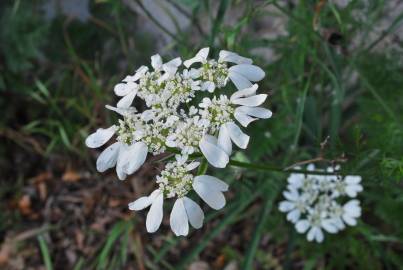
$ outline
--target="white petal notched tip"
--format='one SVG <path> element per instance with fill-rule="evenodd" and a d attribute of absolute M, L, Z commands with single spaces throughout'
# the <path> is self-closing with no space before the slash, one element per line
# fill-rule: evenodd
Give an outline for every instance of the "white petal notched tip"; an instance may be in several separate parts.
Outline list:
<path fill-rule="evenodd" d="M 194 177 L 193 188 L 200 197 L 213 209 L 218 210 L 224 207 L 226 202 L 223 192 L 228 191 L 228 184 L 212 176 L 204 175 Z"/>
<path fill-rule="evenodd" d="M 199 144 L 199 147 L 201 151 L 211 165 L 217 168 L 225 168 L 229 161 L 229 157 L 227 153 L 220 147 L 218 146 L 217 139 L 214 137 L 210 135 L 205 135 L 201 140 Z"/>

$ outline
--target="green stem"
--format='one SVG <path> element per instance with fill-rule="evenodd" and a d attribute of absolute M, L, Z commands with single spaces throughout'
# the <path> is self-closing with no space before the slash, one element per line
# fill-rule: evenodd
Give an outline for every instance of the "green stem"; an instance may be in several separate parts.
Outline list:
<path fill-rule="evenodd" d="M 202 159 L 201 163 L 198 169 L 197 175 L 204 175 L 206 172 L 208 168 L 208 163 L 206 159 Z"/>
<path fill-rule="evenodd" d="M 278 167 L 267 165 L 259 164 L 255 164 L 243 162 L 232 160 L 228 163 L 232 166 L 246 168 L 261 170 L 268 171 L 273 171 L 287 173 L 297 173 L 315 175 L 334 175 L 338 172 L 330 172 L 332 173 L 321 171 L 312 171 L 304 170 L 292 169 L 288 169 L 286 170 Z"/>
<path fill-rule="evenodd" d="M 314 171 L 303 170 L 297 169 L 285 169 L 275 166 L 270 165 L 258 164 L 243 162 L 234 160 L 230 160 L 228 164 L 235 167 L 239 167 L 260 170 L 269 171 L 273 171 L 285 173 L 295 173 L 315 175 L 334 175 L 341 172 L 336 171 L 336 172 Z M 208 167 L 208 163 L 206 159 L 204 158 L 203 158 L 199 167 L 197 175 L 201 175 L 206 173 Z M 194 154 L 189 157 L 192 159 L 196 159 L 200 158 L 200 154 Z M 171 153 L 179 153 L 179 151 L 173 148 L 169 148 L 168 151 Z"/>

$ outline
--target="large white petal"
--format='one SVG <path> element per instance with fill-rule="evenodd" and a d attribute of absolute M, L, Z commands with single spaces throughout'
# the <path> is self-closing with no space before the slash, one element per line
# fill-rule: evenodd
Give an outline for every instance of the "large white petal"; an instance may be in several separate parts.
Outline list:
<path fill-rule="evenodd" d="M 297 209 L 295 209 L 291 211 L 287 214 L 287 220 L 288 220 L 293 223 L 296 223 L 299 219 L 301 215 L 301 212 Z"/>
<path fill-rule="evenodd" d="M 305 178 L 303 174 L 295 173 L 291 173 L 287 180 L 289 184 L 295 188 L 298 188 L 302 186 Z M 300 169 L 296 167 L 294 167 L 297 169 Z"/>
<path fill-rule="evenodd" d="M 161 56 L 158 54 L 154 54 L 156 55 L 151 56 L 151 66 L 152 66 L 154 70 L 160 70 L 162 67 L 162 62 L 163 64 Z"/>
<path fill-rule="evenodd" d="M 185 208 L 184 203 L 182 198 L 180 198 L 175 201 L 170 217 L 170 225 L 172 230 L 176 236 L 181 236 L 179 235 L 185 236 L 187 235 L 189 230 L 188 217 Z"/>
<path fill-rule="evenodd" d="M 152 202 L 149 196 L 143 196 L 132 202 L 128 204 L 129 210 L 137 211 L 142 210 L 147 207 L 151 205 Z"/>
<path fill-rule="evenodd" d="M 116 166 L 116 170 L 119 180 L 125 180 L 127 176 L 126 170 L 126 166 L 129 160 L 128 159 L 128 155 L 126 155 L 126 153 L 128 149 L 128 145 L 123 143 L 120 144 L 120 145 L 118 157 Z"/>
<path fill-rule="evenodd" d="M 183 200 L 187 215 L 190 223 L 195 229 L 199 229 L 203 226 L 204 214 L 202 210 L 198 204 L 189 198 L 185 197 L 184 196 Z"/>
<path fill-rule="evenodd" d="M 130 91 L 130 88 L 126 86 L 128 85 L 125 83 L 120 83 L 116 85 L 115 85 L 114 89 L 114 93 L 118 96 L 123 96 L 127 95 Z"/>
<path fill-rule="evenodd" d="M 198 62 L 202 62 L 206 60 L 209 52 L 209 48 L 208 47 L 200 50 L 196 55 L 196 56 L 183 62 L 184 66 L 186 66 L 188 68 L 194 63 Z"/>
<path fill-rule="evenodd" d="M 229 157 L 224 150 L 221 149 L 217 144 L 213 142 L 215 138 L 214 137 L 209 135 L 205 135 L 201 140 L 199 143 L 199 148 L 210 164 L 217 168 L 225 168 L 229 161 Z"/>
<path fill-rule="evenodd" d="M 343 206 L 344 213 L 345 211 L 349 216 L 358 217 L 361 215 L 361 208 L 358 200 L 351 200 Z"/>
<path fill-rule="evenodd" d="M 146 159 L 148 151 L 148 149 L 147 145 L 143 142 L 137 142 L 135 143 L 129 147 L 125 154 L 128 155 L 128 162 L 126 166 L 125 167 L 125 171 L 127 174 L 131 174 L 138 170 L 144 163 Z"/>
<path fill-rule="evenodd" d="M 300 197 L 298 191 L 295 189 L 291 189 L 286 191 L 285 192 L 284 190 L 283 195 L 287 200 L 292 201 L 297 201 L 299 198 Z"/>
<path fill-rule="evenodd" d="M 238 110 L 238 107 L 234 112 L 234 117 L 243 127 L 247 127 L 250 123 L 256 120 L 258 119 L 249 116 L 243 112 Z"/>
<path fill-rule="evenodd" d="M 297 231 L 297 232 L 301 233 L 305 233 L 308 229 L 310 225 L 308 221 L 306 220 L 301 220 L 296 223 L 295 227 Z"/>
<path fill-rule="evenodd" d="M 315 238 L 318 243 L 319 243 L 323 242 L 324 238 L 324 236 L 323 232 L 320 228 L 316 227 L 315 228 Z"/>
<path fill-rule="evenodd" d="M 280 202 L 279 206 L 279 210 L 282 212 L 288 212 L 294 209 L 295 209 L 295 203 L 294 203 L 287 201 L 283 201 L 281 202 Z"/>
<path fill-rule="evenodd" d="M 355 217 L 353 217 L 347 214 L 343 214 L 342 217 L 346 224 L 350 225 L 351 226 L 355 226 L 357 223 L 357 219 L 356 221 Z"/>
<path fill-rule="evenodd" d="M 133 90 L 128 94 L 122 98 L 121 98 L 117 104 L 117 107 L 120 108 L 126 108 L 130 107 L 133 102 L 134 99 L 136 95 L 138 90 L 136 89 L 134 90 Z"/>
<path fill-rule="evenodd" d="M 236 124 L 232 122 L 229 122 L 225 124 L 231 139 L 237 146 L 243 149 L 245 149 L 247 146 L 249 142 L 249 139 L 250 137 L 244 133 L 242 131 Z"/>
<path fill-rule="evenodd" d="M 316 227 L 312 227 L 309 231 L 307 235 L 307 239 L 308 241 L 312 241 L 316 238 L 316 234 L 318 230 L 318 228 Z"/>
<path fill-rule="evenodd" d="M 157 231 L 161 224 L 163 216 L 163 194 L 160 192 L 156 198 L 153 201 L 149 211 L 147 215 L 146 222 L 146 227 L 148 232 L 151 233 Z"/>
<path fill-rule="evenodd" d="M 259 118 L 264 119 L 270 118 L 272 116 L 272 112 L 269 110 L 264 108 L 258 107 L 251 107 L 245 106 L 241 106 L 237 108 L 236 111 L 242 112 L 250 116 Z"/>
<path fill-rule="evenodd" d="M 97 129 L 97 131 L 91 134 L 86 138 L 85 143 L 87 147 L 92 148 L 97 148 L 105 144 L 114 134 L 116 130 L 116 126 L 112 126 L 106 129 L 101 128 Z"/>
<path fill-rule="evenodd" d="M 361 185 L 357 184 L 353 184 L 351 185 L 347 185 L 345 189 L 346 193 L 349 197 L 356 197 L 359 192 L 363 191 L 363 187 Z"/>
<path fill-rule="evenodd" d="M 124 169 L 123 166 L 121 166 L 117 165 L 116 168 L 116 172 L 119 180 L 125 180 L 127 178 L 127 174 L 126 174 Z"/>
<path fill-rule="evenodd" d="M 220 128 L 219 132 L 218 141 L 218 146 L 219 146 L 228 154 L 226 155 L 231 155 L 232 149 L 232 144 L 230 136 L 227 129 L 225 125 L 222 125 Z"/>
<path fill-rule="evenodd" d="M 121 142 L 115 142 L 115 143 L 106 148 L 100 155 L 97 160 L 96 163 L 97 170 L 100 172 L 104 172 L 110 168 L 112 168 L 116 165 Z"/>
<path fill-rule="evenodd" d="M 256 95 L 244 98 L 238 98 L 233 100 L 232 102 L 233 104 L 242 105 L 250 107 L 253 107 L 261 105 L 266 100 L 267 96 L 267 94 L 260 94 Z"/>
<path fill-rule="evenodd" d="M 193 188 L 198 195 L 212 208 L 216 210 L 218 210 L 224 207 L 226 202 L 224 196 L 222 192 L 215 189 L 206 185 L 205 183 L 198 181 L 194 181 L 193 184 Z"/>
<path fill-rule="evenodd" d="M 246 78 L 240 74 L 236 72 L 229 72 L 229 77 L 233 83 L 234 83 L 238 90 L 240 90 L 251 87 L 252 85 L 252 83 Z"/>
<path fill-rule="evenodd" d="M 178 58 L 175 58 L 164 64 L 164 65 L 168 66 L 172 66 L 178 68 L 182 63 L 182 61 L 180 57 L 176 57 Z"/>
<path fill-rule="evenodd" d="M 237 64 L 252 64 L 252 59 L 244 57 L 241 56 L 236 53 L 224 50 L 221 50 L 219 53 L 219 62 L 229 62 Z"/>
<path fill-rule="evenodd" d="M 229 68 L 230 73 L 231 72 L 235 72 L 242 75 L 250 81 L 254 82 L 259 81 L 263 79 L 265 75 L 265 72 L 259 67 L 254 65 L 246 64 L 239 64 Z"/>
<path fill-rule="evenodd" d="M 229 185 L 223 181 L 215 177 L 207 175 L 199 175 L 194 178 L 194 182 L 201 183 L 211 188 L 212 189 L 224 192 L 225 191 L 227 191 L 229 187 Z"/>
<path fill-rule="evenodd" d="M 327 232 L 332 233 L 336 233 L 338 231 L 337 227 L 332 220 L 328 219 L 326 219 L 322 221 L 321 225 Z"/>
<path fill-rule="evenodd" d="M 357 184 L 361 182 L 361 176 L 346 176 L 345 178 L 345 182 L 349 184 Z"/>
<path fill-rule="evenodd" d="M 137 111 L 136 108 L 132 107 L 126 108 L 119 108 L 108 105 L 105 105 L 105 109 L 106 108 L 119 114 L 123 116 L 127 116 L 128 114 L 135 113 Z"/>
<path fill-rule="evenodd" d="M 258 88 L 258 86 L 257 84 L 253 84 L 252 86 L 235 92 L 231 95 L 230 100 L 231 101 L 232 101 L 239 98 L 243 98 L 256 95 L 256 92 Z"/>
<path fill-rule="evenodd" d="M 142 77 L 143 77 L 146 72 L 148 71 L 148 67 L 146 66 L 140 66 L 136 71 L 136 73 L 134 75 L 132 80 L 135 81 L 136 81 Z"/>

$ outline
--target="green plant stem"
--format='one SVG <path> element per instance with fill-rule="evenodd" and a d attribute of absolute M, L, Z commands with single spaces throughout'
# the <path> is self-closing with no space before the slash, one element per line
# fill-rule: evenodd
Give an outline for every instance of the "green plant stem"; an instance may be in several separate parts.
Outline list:
<path fill-rule="evenodd" d="M 198 170 L 197 175 L 204 175 L 206 172 L 208 168 L 208 163 L 206 159 L 203 159 L 201 162 L 201 163 Z"/>
<path fill-rule="evenodd" d="M 321 171 L 312 171 L 304 170 L 288 169 L 288 170 L 273 166 L 260 164 L 256 164 L 243 162 L 232 160 L 230 160 L 229 163 L 232 166 L 246 168 L 254 169 L 258 170 L 271 171 L 287 173 L 298 173 L 314 175 L 333 175 L 338 172 L 332 172 L 332 173 Z"/>

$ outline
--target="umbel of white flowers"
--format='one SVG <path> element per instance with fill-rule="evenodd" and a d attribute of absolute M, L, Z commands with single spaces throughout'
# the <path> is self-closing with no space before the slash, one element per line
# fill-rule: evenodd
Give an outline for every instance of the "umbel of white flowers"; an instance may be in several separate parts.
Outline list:
<path fill-rule="evenodd" d="M 115 112 L 122 116 L 118 123 L 107 128 L 101 128 L 86 138 L 86 145 L 91 148 L 101 147 L 114 137 L 114 142 L 104 149 L 97 159 L 96 166 L 98 171 L 102 172 L 115 167 L 118 178 L 124 180 L 140 168 L 146 160 L 148 154 L 157 155 L 166 152 L 180 153 L 175 160 L 167 163 L 164 170 L 156 178 L 157 189 L 148 196 L 140 198 L 129 204 L 129 209 L 136 211 L 150 207 L 147 217 L 146 226 L 148 232 L 156 232 L 162 221 L 164 199 L 176 198 L 170 217 L 171 230 L 177 235 L 188 235 L 189 223 L 196 229 L 202 227 L 204 215 L 199 205 L 187 196 L 189 192 L 194 191 L 212 208 L 218 210 L 225 206 L 224 192 L 228 190 L 228 185 L 215 177 L 206 175 L 195 175 L 193 171 L 200 163 L 189 158 L 190 155 L 204 158 L 212 167 L 225 168 L 228 164 L 234 143 L 238 148 L 245 149 L 249 142 L 249 136 L 242 130 L 255 120 L 271 118 L 272 112 L 260 106 L 266 101 L 267 94 L 257 94 L 258 85 L 254 83 L 262 80 L 266 74 L 261 68 L 253 64 L 253 60 L 225 50 L 220 51 L 218 60 L 208 58 L 209 48 L 203 48 L 192 58 L 183 62 L 179 57 L 165 63 L 158 54 L 151 57 L 151 68 L 144 66 L 139 67 L 134 74 L 126 77 L 114 87 L 115 94 L 120 97 L 116 107 L 107 105 L 106 108 Z M 144 103 L 146 109 L 140 113 L 132 104 L 136 98 Z M 228 96 L 224 94 L 223 87 L 233 92 Z"/>
<path fill-rule="evenodd" d="M 361 215 L 360 200 L 351 198 L 356 198 L 357 194 L 363 190 L 360 176 L 348 176 L 342 177 L 338 175 L 332 167 L 328 167 L 325 172 L 336 174 L 332 175 L 315 175 L 294 173 L 289 176 L 287 190 L 282 193 L 286 200 L 279 203 L 279 210 L 287 213 L 287 219 L 295 225 L 297 232 L 302 233 L 307 233 L 307 240 L 321 243 L 324 239 L 324 235 L 323 231 L 334 234 L 346 228 L 346 225 L 353 226 L 357 225 L 357 220 Z M 315 166 L 311 164 L 307 166 L 307 171 L 315 171 Z"/>

